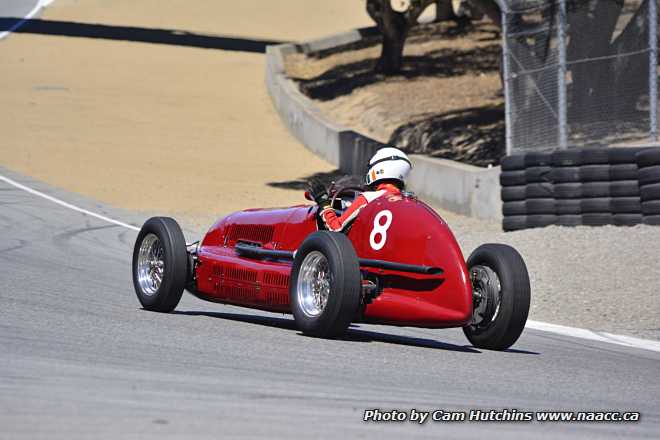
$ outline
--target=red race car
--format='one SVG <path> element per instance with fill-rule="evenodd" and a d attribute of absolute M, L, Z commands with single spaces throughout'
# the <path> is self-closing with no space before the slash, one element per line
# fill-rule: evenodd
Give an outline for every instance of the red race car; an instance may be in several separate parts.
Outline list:
<path fill-rule="evenodd" d="M 343 233 L 324 231 L 315 205 L 303 205 L 279 209 L 250 209 L 231 214 L 215 223 L 201 241 L 187 245 L 179 225 L 172 218 L 154 217 L 145 222 L 137 238 L 133 255 L 133 282 L 140 304 L 149 311 L 170 312 L 178 305 L 184 289 L 204 300 L 276 312 L 292 313 L 299 328 L 306 334 L 322 337 L 334 337 L 341 334 L 354 322 L 433 328 L 462 327 L 468 339 L 475 347 L 499 350 L 507 349 L 518 339 L 526 323 L 530 301 L 530 285 L 525 263 L 517 251 L 504 244 L 485 244 L 476 249 L 466 262 L 456 241 L 446 222 L 432 209 L 409 192 L 400 195 L 381 197 L 367 205 Z M 357 196 L 356 188 L 341 188 L 333 192 L 332 206 L 340 212 Z"/>

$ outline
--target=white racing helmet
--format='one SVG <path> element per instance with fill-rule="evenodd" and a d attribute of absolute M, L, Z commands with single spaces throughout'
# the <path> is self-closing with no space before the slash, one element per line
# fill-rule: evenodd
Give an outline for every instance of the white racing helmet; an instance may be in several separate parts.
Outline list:
<path fill-rule="evenodd" d="M 386 147 L 378 150 L 374 156 L 369 160 L 369 168 L 366 177 L 366 183 L 369 185 L 382 180 L 399 180 L 402 184 L 412 168 L 412 165 L 406 154 L 397 148 L 390 147 Z"/>

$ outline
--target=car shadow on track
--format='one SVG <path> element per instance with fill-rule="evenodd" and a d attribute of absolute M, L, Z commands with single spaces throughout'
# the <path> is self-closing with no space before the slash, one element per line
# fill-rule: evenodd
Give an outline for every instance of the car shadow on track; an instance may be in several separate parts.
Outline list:
<path fill-rule="evenodd" d="M 432 339 L 408 336 L 397 335 L 350 328 L 343 337 L 339 338 L 340 340 L 362 342 L 378 342 L 401 345 L 437 349 L 448 351 L 452 351 L 470 353 L 482 353 L 473 347 L 457 345 Z"/>
<path fill-rule="evenodd" d="M 482 353 L 473 347 L 457 345 L 425 338 L 397 335 L 383 333 L 359 329 L 352 325 L 347 332 L 341 337 L 334 339 L 341 341 L 369 343 L 370 342 L 377 342 L 450 351 L 470 353 Z M 191 316 L 203 316 L 230 320 L 295 331 L 299 331 L 293 319 L 266 316 L 220 312 L 190 311 L 173 311 L 172 314 Z M 302 332 L 297 334 L 303 336 Z"/>

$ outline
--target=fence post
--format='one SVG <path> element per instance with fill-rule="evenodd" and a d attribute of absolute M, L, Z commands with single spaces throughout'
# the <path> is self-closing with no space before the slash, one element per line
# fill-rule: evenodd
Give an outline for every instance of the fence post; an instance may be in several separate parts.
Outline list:
<path fill-rule="evenodd" d="M 504 82 L 505 114 L 505 132 L 506 154 L 511 156 L 513 147 L 512 142 L 512 121 L 511 114 L 512 110 L 511 101 L 510 70 L 510 51 L 508 39 L 508 15 L 507 10 L 502 3 L 501 6 L 501 22 L 503 73 Z"/>
<path fill-rule="evenodd" d="M 649 91 L 650 121 L 650 138 L 652 142 L 657 142 L 657 7 L 656 0 L 649 0 L 649 46 L 650 50 L 649 57 Z"/>
<path fill-rule="evenodd" d="M 558 133 L 559 149 L 567 149 L 567 115 L 566 84 L 566 74 L 567 70 L 566 63 L 566 4 L 565 0 L 559 0 L 558 17 L 558 81 Z"/>

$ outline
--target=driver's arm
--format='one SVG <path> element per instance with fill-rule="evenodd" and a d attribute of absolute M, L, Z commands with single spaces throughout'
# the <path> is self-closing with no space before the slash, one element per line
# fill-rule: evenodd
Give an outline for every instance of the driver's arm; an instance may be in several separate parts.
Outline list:
<path fill-rule="evenodd" d="M 349 208 L 339 217 L 337 215 L 331 206 L 324 207 L 320 215 L 328 230 L 335 232 L 339 232 L 354 219 L 356 218 L 362 208 L 368 204 L 367 200 L 363 195 L 359 195 L 353 202 Z"/>

